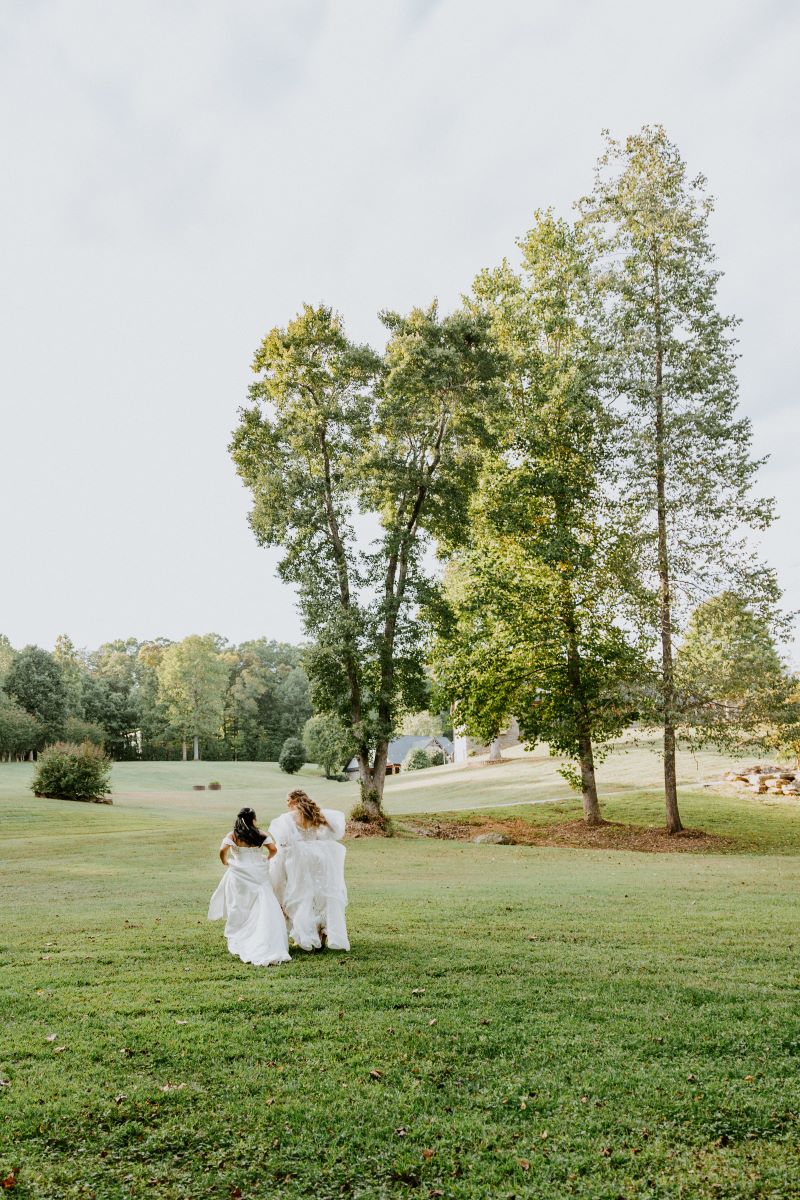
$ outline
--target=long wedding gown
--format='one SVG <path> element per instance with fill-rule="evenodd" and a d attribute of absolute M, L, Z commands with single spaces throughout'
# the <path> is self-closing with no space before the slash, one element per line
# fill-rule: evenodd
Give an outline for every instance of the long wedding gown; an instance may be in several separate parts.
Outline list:
<path fill-rule="evenodd" d="M 345 918 L 345 909 L 348 901 L 344 875 L 345 847 L 339 843 L 344 836 L 346 823 L 344 814 L 336 810 L 322 809 L 328 825 L 304 829 L 289 811 L 272 821 L 268 829 L 279 848 L 270 865 L 273 886 L 286 914 L 291 938 L 304 951 L 321 948 L 323 934 L 330 949 L 350 950 Z"/>
<path fill-rule="evenodd" d="M 223 877 L 211 898 L 208 911 L 208 920 L 226 919 L 224 931 L 230 953 L 239 957 L 243 962 L 264 966 L 290 961 L 286 923 L 271 883 L 269 862 L 262 848 L 237 846 L 230 833 L 221 844 L 231 847 L 228 852 L 228 866 Z"/>

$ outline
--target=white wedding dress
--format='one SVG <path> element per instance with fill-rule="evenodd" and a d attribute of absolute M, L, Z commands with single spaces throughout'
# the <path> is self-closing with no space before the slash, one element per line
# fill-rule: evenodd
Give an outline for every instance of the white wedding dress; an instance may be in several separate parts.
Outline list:
<path fill-rule="evenodd" d="M 322 809 L 327 825 L 308 828 L 303 828 L 289 811 L 270 823 L 269 831 L 279 848 L 270 865 L 273 888 L 286 913 L 290 936 L 297 945 L 305 950 L 320 949 L 324 933 L 329 949 L 350 950 L 345 918 L 345 909 L 348 901 L 344 875 L 345 848 L 339 841 L 344 837 L 346 820 L 344 814 L 336 810 Z"/>
<path fill-rule="evenodd" d="M 269 862 L 262 848 L 237 846 L 231 833 L 222 841 L 222 846 L 229 846 L 227 867 L 223 877 L 211 898 L 208 911 L 208 920 L 225 919 L 225 935 L 230 953 L 239 957 L 243 962 L 264 966 L 290 961 L 286 923 L 271 883 Z"/>

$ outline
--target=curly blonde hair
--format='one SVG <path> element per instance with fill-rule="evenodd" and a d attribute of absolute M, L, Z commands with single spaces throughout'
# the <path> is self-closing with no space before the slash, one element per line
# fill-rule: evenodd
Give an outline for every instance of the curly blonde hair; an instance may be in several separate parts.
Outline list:
<path fill-rule="evenodd" d="M 294 789 L 288 793 L 287 801 L 289 808 L 296 810 L 300 816 L 301 824 L 305 827 L 320 827 L 328 824 L 318 804 L 302 789 Z"/>

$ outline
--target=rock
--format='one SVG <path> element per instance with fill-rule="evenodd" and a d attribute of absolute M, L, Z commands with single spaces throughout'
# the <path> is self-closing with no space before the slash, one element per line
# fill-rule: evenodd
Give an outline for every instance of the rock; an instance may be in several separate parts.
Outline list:
<path fill-rule="evenodd" d="M 508 845 L 515 845 L 514 839 L 506 835 L 495 832 L 489 832 L 477 836 L 472 839 L 474 843 L 479 844 Z"/>

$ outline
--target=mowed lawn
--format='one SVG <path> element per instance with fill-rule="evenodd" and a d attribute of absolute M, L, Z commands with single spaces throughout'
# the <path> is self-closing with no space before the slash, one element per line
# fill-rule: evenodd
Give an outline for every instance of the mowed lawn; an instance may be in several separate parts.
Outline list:
<path fill-rule="evenodd" d="M 267 971 L 247 967 L 227 955 L 220 925 L 205 921 L 207 900 L 221 873 L 215 850 L 237 807 L 250 802 L 265 821 L 281 808 L 288 780 L 268 764 L 119 764 L 113 808 L 35 800 L 26 790 L 29 767 L 0 766 L 3 1035 L 0 1056 L 0 1177 L 18 1197 L 476 1197 L 800 1197 L 800 1020 L 798 984 L 800 856 L 794 855 L 798 808 L 687 790 L 686 813 L 739 831 L 742 852 L 731 854 L 649 854 L 480 845 L 403 837 L 348 842 L 352 954 L 295 955 L 291 964 Z M 397 812 L 441 811 L 525 803 L 529 813 L 570 814 L 574 805 L 548 762 L 524 761 L 497 768 L 439 769 L 393 780 L 387 804 Z M 613 819 L 658 819 L 658 803 L 641 771 L 604 776 Z M 318 780 L 310 769 L 299 778 L 322 803 L 348 808 L 356 788 Z M 194 794 L 191 784 L 216 778 L 224 790 Z"/>

